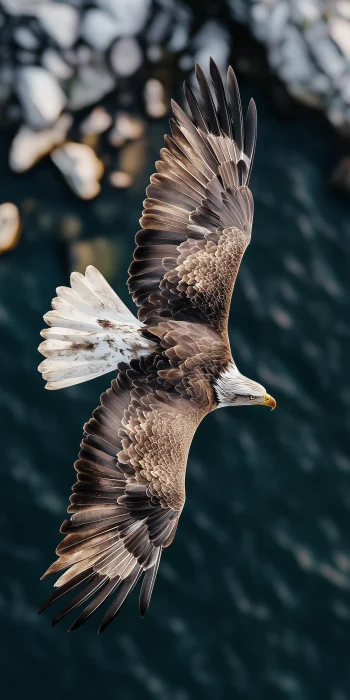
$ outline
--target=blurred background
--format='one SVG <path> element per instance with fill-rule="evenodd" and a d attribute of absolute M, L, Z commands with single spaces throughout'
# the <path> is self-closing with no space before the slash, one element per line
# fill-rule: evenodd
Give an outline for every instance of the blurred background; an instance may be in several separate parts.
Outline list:
<path fill-rule="evenodd" d="M 84 698 L 178 700 L 235 698 L 241 700 L 348 700 L 350 696 L 350 535 L 349 384 L 350 0 L 224 0 L 213 2 L 174 0 L 0 0 L 0 103 L 1 185 L 0 194 L 1 452 L 2 472 L 0 613 L 1 617 L 1 682 L 4 698 Z M 210 54 L 224 72 L 230 61 L 238 74 L 245 109 L 252 95 L 258 105 L 258 143 L 251 184 L 256 206 L 252 244 L 246 253 L 233 298 L 230 331 L 233 355 L 242 372 L 263 383 L 279 403 L 274 414 L 255 408 L 218 411 L 206 418 L 195 437 L 188 465 L 187 502 L 175 540 L 163 557 L 150 611 L 143 622 L 138 616 L 136 592 L 104 636 L 96 637 L 97 619 L 68 636 L 66 620 L 52 631 L 48 614 L 38 618 L 36 610 L 51 591 L 52 580 L 38 581 L 53 558 L 60 524 L 65 517 L 82 428 L 111 380 L 107 377 L 57 393 L 46 392 L 37 370 L 39 333 L 56 286 L 69 284 L 69 273 L 94 263 L 133 309 L 125 284 L 146 188 L 168 126 L 170 96 L 182 102 L 182 79 L 192 81 L 195 60 L 207 71 Z"/>

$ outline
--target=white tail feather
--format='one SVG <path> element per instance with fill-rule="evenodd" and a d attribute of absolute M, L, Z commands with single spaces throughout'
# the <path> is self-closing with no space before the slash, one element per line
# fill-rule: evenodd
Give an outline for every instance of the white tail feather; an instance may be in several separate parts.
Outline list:
<path fill-rule="evenodd" d="M 90 266 L 86 269 L 85 276 L 74 271 L 71 276 L 71 288 L 57 287 L 57 297 L 52 302 L 53 310 L 48 312 L 43 318 L 49 327 L 40 333 L 45 340 L 37 349 L 47 358 L 38 367 L 46 383 L 46 388 L 51 390 L 63 388 L 77 384 L 115 370 L 119 362 L 126 361 L 146 355 L 152 351 L 153 343 L 144 338 L 140 332 L 143 324 L 130 312 L 96 268 Z"/>

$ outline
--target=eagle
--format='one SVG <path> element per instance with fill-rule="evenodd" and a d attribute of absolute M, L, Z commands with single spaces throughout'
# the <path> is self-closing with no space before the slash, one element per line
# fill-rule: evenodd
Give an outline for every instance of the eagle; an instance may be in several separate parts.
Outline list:
<path fill-rule="evenodd" d="M 62 540 L 56 550 L 58 557 L 42 577 L 60 573 L 54 591 L 38 612 L 67 595 L 69 600 L 52 621 L 53 626 L 78 607 L 81 611 L 69 629 L 76 630 L 108 599 L 109 603 L 98 632 L 102 632 L 111 622 L 141 578 L 139 609 L 142 618 L 147 612 L 163 550 L 172 543 L 185 502 L 185 478 L 188 455 L 193 436 L 204 417 L 216 408 L 247 405 L 263 405 L 275 409 L 276 403 L 261 384 L 242 375 L 232 358 L 228 334 L 228 321 L 231 297 L 242 258 L 250 241 L 253 216 L 253 197 L 248 186 L 256 144 L 257 114 L 254 100 L 250 101 L 244 122 L 239 90 L 232 66 L 228 68 L 226 89 L 214 60 L 210 60 L 211 87 L 200 65 L 195 65 L 200 98 L 198 102 L 190 85 L 185 82 L 184 89 L 190 117 L 172 100 L 171 135 L 165 136 L 155 174 L 151 175 L 127 285 L 139 312 L 136 319 L 96 268 L 88 266 L 84 275 L 73 271 L 69 287 L 57 287 L 51 310 L 43 317 L 48 327 L 40 333 L 44 339 L 38 349 L 46 359 L 38 366 L 49 390 L 66 388 L 113 371 L 117 373 L 85 427 L 79 457 L 74 466 L 77 474 L 68 509 L 70 516 L 61 526 Z"/>

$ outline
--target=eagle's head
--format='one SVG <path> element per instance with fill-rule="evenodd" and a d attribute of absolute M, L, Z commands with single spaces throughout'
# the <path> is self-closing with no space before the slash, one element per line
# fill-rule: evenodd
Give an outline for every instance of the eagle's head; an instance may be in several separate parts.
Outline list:
<path fill-rule="evenodd" d="M 260 384 L 248 378 L 241 374 L 235 365 L 231 363 L 219 376 L 215 381 L 214 385 L 214 389 L 218 404 L 217 407 L 258 404 L 268 406 L 273 410 L 276 406 L 276 402 L 274 398 L 266 393 L 266 389 Z"/>

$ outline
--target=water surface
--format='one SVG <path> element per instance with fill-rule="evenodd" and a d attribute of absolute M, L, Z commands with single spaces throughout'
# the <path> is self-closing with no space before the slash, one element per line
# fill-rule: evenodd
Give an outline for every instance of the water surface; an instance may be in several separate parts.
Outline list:
<path fill-rule="evenodd" d="M 12 175 L 5 164 L 10 136 L 1 136 L 3 151 L 1 201 L 14 201 L 23 212 L 23 236 L 18 248 L 0 260 L 2 505 L 0 535 L 1 557 L 1 675 L 5 698 L 35 697 L 39 700 L 79 697 L 115 700 L 155 699 L 160 700 L 225 699 L 248 700 L 347 700 L 350 696 L 350 555 L 349 546 L 350 466 L 348 444 L 350 391 L 349 382 L 349 207 L 328 191 L 325 181 L 335 158 L 335 145 L 323 122 L 311 118 L 280 123 L 262 95 L 255 90 L 260 120 L 257 155 L 251 183 L 256 206 L 252 243 L 245 256 L 233 298 L 230 331 L 233 354 L 242 372 L 263 383 L 279 404 L 274 414 L 255 406 L 221 410 L 206 418 L 195 437 L 188 464 L 187 501 L 174 543 L 164 555 L 147 619 L 138 618 L 136 592 L 104 636 L 96 637 L 97 617 L 74 634 L 66 634 L 67 620 L 52 631 L 49 615 L 38 617 L 36 610 L 51 591 L 51 579 L 40 583 L 39 577 L 53 559 L 74 476 L 73 466 L 85 422 L 99 402 L 99 394 L 110 384 L 108 376 L 63 392 L 45 392 L 37 370 L 39 333 L 56 286 L 68 283 L 69 264 L 67 248 L 57 236 L 62 217 L 73 216 L 81 218 L 84 239 L 102 235 L 112 241 L 117 259 L 113 283 L 118 294 L 129 303 L 125 282 L 145 189 L 167 125 L 166 120 L 149 126 L 145 163 L 133 187 L 125 193 L 106 186 L 99 198 L 89 203 L 77 202 L 48 160 L 23 177 Z M 245 103 L 252 90 L 243 84 Z"/>

